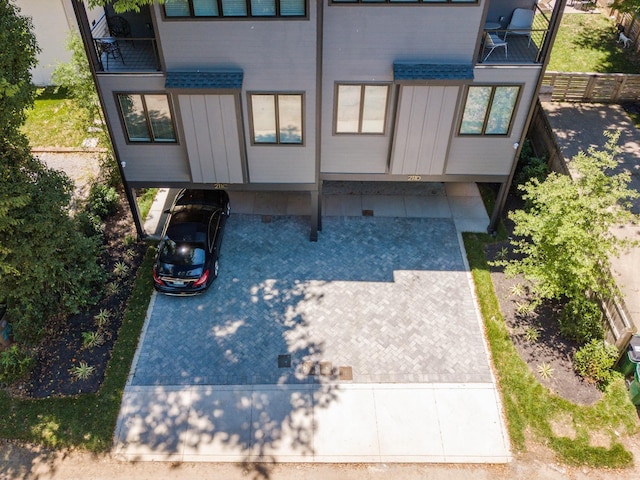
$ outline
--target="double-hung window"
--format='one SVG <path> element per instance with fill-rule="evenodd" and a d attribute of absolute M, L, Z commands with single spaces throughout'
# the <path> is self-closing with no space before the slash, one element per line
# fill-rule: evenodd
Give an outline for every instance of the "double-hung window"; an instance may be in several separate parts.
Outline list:
<path fill-rule="evenodd" d="M 459 131 L 460 135 L 507 135 L 510 129 L 516 104 L 520 90 L 520 86 L 514 85 L 506 85 L 502 86 L 470 86 L 467 91 L 465 106 Z"/>
<path fill-rule="evenodd" d="M 303 94 L 299 93 L 250 93 L 249 98 L 249 103 L 251 123 L 251 138 L 252 144 L 303 144 Z"/>
<path fill-rule="evenodd" d="M 118 103 L 129 142 L 176 142 L 175 131 L 168 96 L 164 94 L 117 94 Z"/>
<path fill-rule="evenodd" d="M 169 18 L 192 17 L 306 17 L 306 0 L 166 0 L 164 4 L 165 16 Z"/>
<path fill-rule="evenodd" d="M 336 102 L 334 128 L 335 134 L 385 134 L 389 89 L 389 85 L 373 84 L 336 84 Z"/>

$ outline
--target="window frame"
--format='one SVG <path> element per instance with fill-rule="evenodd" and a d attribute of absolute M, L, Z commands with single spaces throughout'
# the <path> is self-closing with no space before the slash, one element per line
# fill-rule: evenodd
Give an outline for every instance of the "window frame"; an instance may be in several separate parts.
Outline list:
<path fill-rule="evenodd" d="M 127 145 L 158 145 L 160 144 L 175 145 L 179 144 L 178 132 L 175 120 L 175 113 L 171 97 L 167 92 L 133 92 L 119 91 L 114 93 L 115 101 Z M 156 140 L 151 120 L 150 119 L 147 105 L 145 95 L 166 96 L 174 139 L 172 140 Z M 131 140 L 126 118 L 120 100 L 120 96 L 131 96 L 136 95 L 141 97 L 144 114 L 145 124 L 150 137 L 150 140 Z"/>
<path fill-rule="evenodd" d="M 329 5 L 332 6 L 422 6 L 426 5 L 443 6 L 477 6 L 481 2 L 478 0 L 329 0 Z"/>
<path fill-rule="evenodd" d="M 281 15 L 281 4 L 280 0 L 275 0 L 276 13 L 273 15 L 252 15 L 251 10 L 251 0 L 245 0 L 247 15 L 225 16 L 219 13 L 223 11 L 222 4 L 222 0 L 215 0 L 217 4 L 219 14 L 214 16 L 207 16 L 195 15 L 194 11 L 193 0 L 188 0 L 189 16 L 167 16 L 166 11 L 165 4 L 161 5 L 162 17 L 164 21 L 215 21 L 262 20 L 309 20 L 309 0 L 303 0 L 304 11 L 304 15 Z"/>
<path fill-rule="evenodd" d="M 290 147 L 304 147 L 306 139 L 305 130 L 305 93 L 300 91 L 248 91 L 246 97 L 249 117 L 250 137 L 250 142 L 251 146 L 258 146 L 279 147 L 283 146 Z M 300 112 L 301 116 L 300 120 L 301 140 L 299 143 L 289 142 L 280 142 L 280 132 L 279 123 L 280 119 L 278 97 L 280 96 L 299 96 L 301 104 Z M 276 142 L 255 142 L 255 132 L 253 108 L 253 103 L 252 99 L 253 95 L 274 96 L 275 131 L 276 137 Z"/>
<path fill-rule="evenodd" d="M 388 116 L 390 108 L 391 88 L 392 83 L 386 82 L 335 82 L 334 91 L 333 124 L 333 134 L 341 136 L 345 135 L 387 136 Z M 367 85 L 375 87 L 382 86 L 386 86 L 387 88 L 384 111 L 383 132 L 362 132 L 363 116 L 365 105 L 364 99 Z M 341 86 L 358 86 L 361 88 L 360 95 L 360 101 L 358 119 L 358 131 L 354 132 L 338 132 L 338 126 L 339 90 Z"/>
<path fill-rule="evenodd" d="M 518 83 L 511 83 L 509 84 L 478 84 L 468 85 L 465 90 L 464 101 L 460 114 L 460 118 L 457 130 L 457 135 L 463 137 L 509 137 L 511 133 L 523 90 L 524 84 Z M 497 89 L 506 87 L 515 87 L 518 89 L 511 113 L 508 126 L 506 133 L 486 133 L 486 129 L 490 118 L 494 100 Z M 480 133 L 463 133 L 462 130 L 464 118 L 469 97 L 469 93 L 473 87 L 486 88 L 492 88 L 490 93 Z"/>

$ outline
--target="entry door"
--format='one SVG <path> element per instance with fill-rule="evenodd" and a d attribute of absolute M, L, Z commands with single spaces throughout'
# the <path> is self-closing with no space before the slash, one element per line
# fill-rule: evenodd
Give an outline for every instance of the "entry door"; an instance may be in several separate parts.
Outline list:
<path fill-rule="evenodd" d="M 453 122 L 459 87 L 455 86 L 402 86 L 400 96 L 391 161 L 391 173 L 402 175 L 440 175 L 444 174 L 446 156 L 453 126 Z"/>
<path fill-rule="evenodd" d="M 237 110 L 236 96 L 232 94 L 222 95 L 179 95 L 179 103 L 193 183 L 244 183 L 242 153 L 239 116 Z"/>

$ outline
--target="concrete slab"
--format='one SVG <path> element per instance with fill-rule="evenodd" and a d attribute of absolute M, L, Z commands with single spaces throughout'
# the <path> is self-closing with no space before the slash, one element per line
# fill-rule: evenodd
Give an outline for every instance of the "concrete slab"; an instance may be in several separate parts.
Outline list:
<path fill-rule="evenodd" d="M 312 386 L 257 386 L 147 387 L 127 388 L 123 405 L 122 424 L 129 428 L 117 428 L 116 455 L 118 459 L 144 461 L 239 462 L 258 462 L 379 463 L 383 462 L 456 463 L 507 463 L 511 457 L 495 389 L 492 384 L 438 385 L 397 384 L 327 385 L 319 388 Z"/>

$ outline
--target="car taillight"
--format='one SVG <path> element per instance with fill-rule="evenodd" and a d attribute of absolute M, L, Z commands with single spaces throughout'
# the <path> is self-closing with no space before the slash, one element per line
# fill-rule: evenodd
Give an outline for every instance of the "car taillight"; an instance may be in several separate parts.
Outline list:
<path fill-rule="evenodd" d="M 195 287 L 203 285 L 207 281 L 209 273 L 209 270 L 205 270 L 203 274 L 194 284 Z"/>
<path fill-rule="evenodd" d="M 161 285 L 165 285 L 164 280 L 163 282 L 157 274 L 156 267 L 155 265 L 153 268 L 153 278 L 155 283 Z"/>

